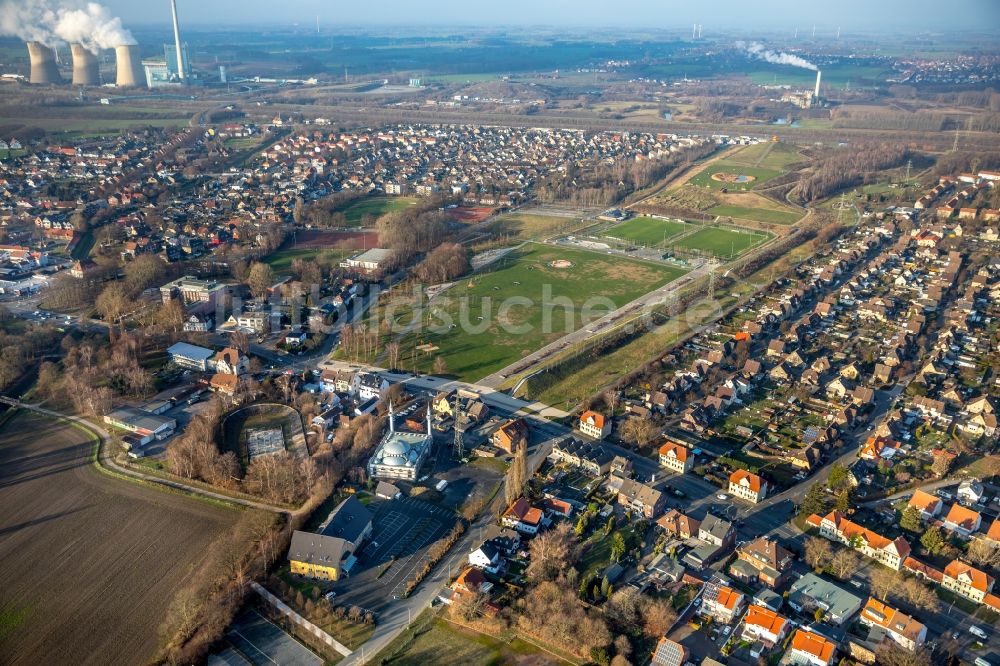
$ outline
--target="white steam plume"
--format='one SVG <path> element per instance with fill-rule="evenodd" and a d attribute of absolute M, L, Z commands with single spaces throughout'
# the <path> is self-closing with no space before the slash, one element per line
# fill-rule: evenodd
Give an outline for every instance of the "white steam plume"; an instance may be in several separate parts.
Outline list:
<path fill-rule="evenodd" d="M 756 42 L 752 42 L 748 44 L 739 41 L 734 44 L 739 48 L 746 51 L 750 54 L 767 62 L 793 66 L 815 71 L 818 69 L 817 66 L 798 56 L 778 51 L 773 51 L 766 48 L 761 44 Z"/>
<path fill-rule="evenodd" d="M 27 41 L 38 41 L 50 46 L 56 45 L 63 41 L 80 43 L 94 53 L 101 49 L 137 43 L 130 32 L 122 26 L 120 19 L 112 16 L 105 6 L 92 2 L 85 3 L 78 0 L 66 0 L 59 2 L 52 0 L 0 0 L 0 35 L 15 36 Z"/>
<path fill-rule="evenodd" d="M 122 26 L 120 18 L 111 16 L 107 8 L 97 3 L 91 2 L 78 9 L 59 9 L 58 20 L 55 26 L 55 32 L 57 36 L 69 42 L 78 42 L 93 52 L 107 48 L 112 48 L 122 45 L 134 45 L 136 41 L 130 32 Z"/>

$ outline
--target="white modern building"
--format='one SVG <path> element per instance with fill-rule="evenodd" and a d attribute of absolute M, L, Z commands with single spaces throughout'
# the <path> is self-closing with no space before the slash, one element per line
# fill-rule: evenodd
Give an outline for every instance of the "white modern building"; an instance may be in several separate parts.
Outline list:
<path fill-rule="evenodd" d="M 420 476 L 420 469 L 433 448 L 432 422 L 429 404 L 426 419 L 426 432 L 400 432 L 395 430 L 394 415 L 390 404 L 389 429 L 368 463 L 368 474 L 374 478 L 400 479 L 414 481 Z"/>

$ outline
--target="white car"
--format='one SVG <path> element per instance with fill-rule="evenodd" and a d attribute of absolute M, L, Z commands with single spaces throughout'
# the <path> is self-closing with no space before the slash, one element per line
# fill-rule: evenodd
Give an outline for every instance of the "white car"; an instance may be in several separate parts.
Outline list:
<path fill-rule="evenodd" d="M 727 626 L 723 628 L 723 635 L 725 636 L 729 636 L 732 630 L 732 627 L 728 626 Z"/>
<path fill-rule="evenodd" d="M 725 501 L 729 499 L 727 494 L 721 493 L 717 495 L 717 499 L 721 501 Z"/>

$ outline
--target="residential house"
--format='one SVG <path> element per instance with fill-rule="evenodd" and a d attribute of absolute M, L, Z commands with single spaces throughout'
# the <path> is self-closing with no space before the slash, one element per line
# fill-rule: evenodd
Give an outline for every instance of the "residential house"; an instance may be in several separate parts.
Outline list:
<path fill-rule="evenodd" d="M 964 505 L 971 505 L 978 504 L 983 496 L 984 492 L 984 487 L 982 483 L 976 480 L 965 479 L 960 483 L 956 493 L 958 501 Z"/>
<path fill-rule="evenodd" d="M 389 388 L 389 382 L 378 374 L 367 372 L 360 372 L 355 375 L 354 380 L 353 392 L 357 394 L 360 400 L 364 401 L 372 399 L 380 399 L 383 392 Z"/>
<path fill-rule="evenodd" d="M 849 520 L 838 511 L 833 511 L 823 517 L 813 514 L 807 519 L 807 523 L 818 528 L 821 536 L 849 546 L 858 550 L 868 557 L 874 559 L 891 568 L 897 570 L 901 568 L 903 561 L 910 553 L 910 547 L 907 541 L 902 537 L 891 540 Z"/>
<path fill-rule="evenodd" d="M 792 584 L 789 590 L 788 603 L 792 608 L 801 613 L 812 613 L 818 608 L 825 613 L 825 621 L 836 625 L 841 625 L 858 611 L 862 605 L 862 599 L 817 575 L 813 572 L 809 572 L 801 577 Z"/>
<path fill-rule="evenodd" d="M 510 505 L 501 517 L 501 524 L 506 527 L 510 527 L 524 534 L 536 534 L 550 523 L 549 519 L 545 516 L 543 510 L 532 506 L 526 498 L 522 497 Z"/>
<path fill-rule="evenodd" d="M 494 585 L 487 580 L 485 576 L 480 569 L 470 566 L 462 572 L 451 586 L 452 595 L 446 603 L 453 603 L 456 599 L 465 595 L 488 594 Z"/>
<path fill-rule="evenodd" d="M 772 588 L 780 586 L 794 559 L 793 554 L 781 546 L 777 542 L 766 537 L 762 536 L 737 549 L 737 559 L 731 567 L 731 572 L 738 578 L 746 582 L 754 582 L 759 581 Z"/>
<path fill-rule="evenodd" d="M 746 470 L 736 470 L 729 476 L 729 492 L 736 496 L 749 502 L 756 503 L 762 500 L 766 497 L 767 489 L 767 484 L 761 477 Z"/>
<path fill-rule="evenodd" d="M 491 442 L 493 446 L 506 452 L 512 455 L 520 446 L 528 444 L 529 428 L 527 423 L 522 417 L 505 421 L 491 436 Z"/>
<path fill-rule="evenodd" d="M 583 442 L 570 438 L 554 445 L 549 457 L 556 462 L 563 462 L 578 468 L 592 476 L 600 476 L 609 472 L 614 455 L 599 444 L 591 442 Z"/>
<path fill-rule="evenodd" d="M 615 475 L 612 475 L 607 484 L 609 489 L 617 493 L 618 503 L 626 509 L 647 519 L 651 519 L 659 515 L 665 507 L 667 499 L 665 493 L 635 480 Z"/>
<path fill-rule="evenodd" d="M 959 595 L 982 604 L 985 598 L 993 589 L 994 579 L 984 572 L 970 565 L 958 560 L 953 560 L 944 568 L 941 586 Z"/>
<path fill-rule="evenodd" d="M 793 634 L 789 653 L 797 665 L 820 666 L 830 666 L 833 662 L 836 652 L 836 643 L 816 633 L 800 628 Z"/>
<path fill-rule="evenodd" d="M 920 512 L 922 520 L 928 521 L 939 514 L 943 505 L 942 501 L 939 497 L 930 494 L 917 488 L 908 503 L 908 507 L 911 506 L 915 508 Z"/>
<path fill-rule="evenodd" d="M 772 648 L 782 642 L 792 625 L 788 619 L 765 607 L 754 604 L 750 605 L 744 619 L 744 628 L 742 634 L 743 639 L 752 641 L 761 640 L 768 648 Z"/>
<path fill-rule="evenodd" d="M 610 433 L 611 429 L 611 421 L 603 415 L 589 410 L 580 415 L 578 425 L 578 429 L 585 435 L 598 439 L 602 439 Z"/>
<path fill-rule="evenodd" d="M 973 532 L 978 531 L 981 525 L 981 516 L 978 512 L 955 503 L 951 508 L 945 517 L 943 523 L 944 528 L 957 534 L 964 538 L 969 538 Z"/>
<path fill-rule="evenodd" d="M 670 509 L 664 515 L 657 519 L 656 524 L 669 534 L 682 539 L 687 539 L 698 536 L 700 524 L 699 521 L 675 509 Z"/>
<path fill-rule="evenodd" d="M 704 520 L 698 526 L 698 538 L 721 549 L 731 546 L 735 541 L 735 530 L 732 523 L 713 514 L 708 514 Z"/>
<path fill-rule="evenodd" d="M 249 365 L 248 358 L 233 347 L 228 347 L 216 353 L 212 361 L 217 373 L 239 376 L 246 373 Z"/>
<path fill-rule="evenodd" d="M 654 651 L 651 662 L 651 666 L 684 666 L 688 661 L 688 652 L 686 647 L 676 642 L 665 637 L 661 637 Z"/>
<path fill-rule="evenodd" d="M 695 461 L 695 457 L 686 446 L 676 442 L 668 441 L 659 448 L 659 461 L 660 465 L 678 473 L 686 473 L 692 469 Z"/>
<path fill-rule="evenodd" d="M 859 453 L 859 458 L 865 460 L 876 461 L 882 458 L 888 459 L 894 456 L 900 446 L 898 442 L 888 438 L 875 436 L 871 436 L 866 441 Z"/>
<path fill-rule="evenodd" d="M 494 575 L 498 575 L 504 567 L 505 562 L 500 549 L 492 540 L 487 540 L 469 554 L 468 559 L 470 565 L 483 570 Z"/>
<path fill-rule="evenodd" d="M 716 583 L 707 583 L 702 596 L 702 604 L 699 610 L 701 614 L 712 617 L 716 621 L 723 624 L 729 624 L 739 617 L 747 603 L 745 595 L 735 589 Z"/>
<path fill-rule="evenodd" d="M 867 626 L 876 626 L 881 627 L 889 638 L 904 648 L 911 651 L 924 644 L 927 634 L 927 627 L 913 618 L 886 604 L 870 596 L 859 618 L 861 623 Z"/>

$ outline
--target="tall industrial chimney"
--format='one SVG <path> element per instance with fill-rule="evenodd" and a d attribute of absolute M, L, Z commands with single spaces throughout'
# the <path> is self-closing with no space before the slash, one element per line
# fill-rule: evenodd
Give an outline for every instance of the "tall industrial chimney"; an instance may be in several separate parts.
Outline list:
<path fill-rule="evenodd" d="M 96 86 L 100 84 L 99 75 L 99 70 L 97 57 L 90 51 L 78 43 L 71 43 L 71 48 L 73 67 L 72 84 L 75 86 Z"/>
<path fill-rule="evenodd" d="M 180 35 L 176 4 L 176 0 L 171 0 L 171 4 L 176 53 L 177 60 L 178 78 L 184 82 L 188 74 L 184 69 L 181 39 Z"/>
<path fill-rule="evenodd" d="M 818 100 L 820 96 L 821 71 L 817 70 L 816 80 L 815 84 L 814 97 Z"/>
<path fill-rule="evenodd" d="M 34 84 L 55 84 L 62 83 L 62 78 L 59 72 L 52 49 L 39 42 L 27 42 L 31 67 L 30 72 L 30 82 Z"/>
<path fill-rule="evenodd" d="M 143 73 L 139 56 L 139 48 L 135 45 L 122 45 L 116 47 L 117 70 L 116 83 L 117 87 L 134 87 L 143 85 L 145 77 Z"/>

